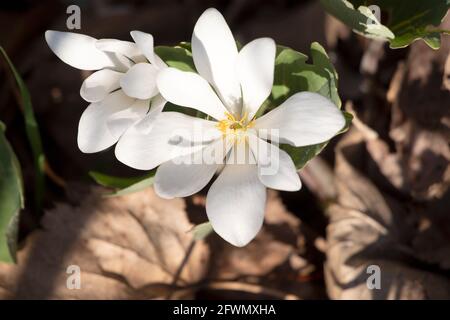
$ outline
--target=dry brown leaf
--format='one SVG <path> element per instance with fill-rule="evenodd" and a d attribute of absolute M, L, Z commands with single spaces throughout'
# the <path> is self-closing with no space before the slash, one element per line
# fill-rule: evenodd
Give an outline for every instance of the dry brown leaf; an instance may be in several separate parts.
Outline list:
<path fill-rule="evenodd" d="M 366 144 L 363 136 L 359 131 L 351 129 L 337 147 L 336 165 L 338 202 L 326 209 L 331 221 L 327 229 L 327 261 L 325 266 L 327 290 L 332 299 L 407 299 L 446 298 L 450 293 L 450 282 L 438 272 L 432 272 L 433 266 L 423 264 L 417 252 L 410 247 L 411 240 L 417 236 L 415 228 L 415 209 L 403 205 L 393 198 L 383 193 L 366 177 L 362 173 L 364 169 L 365 150 Z M 369 265 L 378 265 L 381 270 L 381 289 L 369 289 L 366 282 L 370 274 L 366 272 Z"/>
<path fill-rule="evenodd" d="M 392 78 L 386 98 L 391 105 L 391 122 L 388 134 L 393 143 L 382 133 L 373 137 L 365 136 L 367 148 L 379 171 L 393 187 L 405 195 L 423 201 L 441 198 L 450 187 L 450 109 L 446 106 L 450 105 L 450 92 L 444 89 L 440 84 L 444 73 L 443 65 L 450 49 L 450 41 L 446 38 L 440 51 L 431 50 L 426 44 L 417 42 L 413 44 L 407 62 L 398 64 L 397 70 Z M 365 129 L 357 126 L 363 134 Z M 358 114 L 354 123 L 358 124 Z"/>
<path fill-rule="evenodd" d="M 67 204 L 59 204 L 45 214 L 42 222 L 43 230 L 35 231 L 26 241 L 25 246 L 19 253 L 17 266 L 0 264 L 0 294 L 17 298 L 84 299 L 105 299 L 154 298 L 166 295 L 185 256 L 193 237 L 189 231 L 192 227 L 187 218 L 184 199 L 164 200 L 156 196 L 152 189 L 126 196 L 114 198 L 102 198 L 103 190 L 96 187 L 83 195 L 81 205 L 77 207 Z M 201 280 L 206 273 L 209 255 L 207 246 L 201 240 L 195 246 L 179 278 L 178 285 L 192 284 Z M 69 265 L 78 265 L 81 269 L 81 290 L 70 290 L 65 286 L 68 275 L 65 271 Z M 145 287 L 145 291 L 140 290 Z"/>

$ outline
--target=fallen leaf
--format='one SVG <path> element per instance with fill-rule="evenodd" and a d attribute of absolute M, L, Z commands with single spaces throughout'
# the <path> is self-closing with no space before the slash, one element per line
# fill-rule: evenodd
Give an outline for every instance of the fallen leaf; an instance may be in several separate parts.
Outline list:
<path fill-rule="evenodd" d="M 117 198 L 102 198 L 105 190 L 100 188 L 94 188 L 77 197 L 83 199 L 79 207 L 68 204 L 57 204 L 54 209 L 47 211 L 42 221 L 42 230 L 35 231 L 26 241 L 25 247 L 19 251 L 17 267 L 0 264 L 0 294 L 16 298 L 35 299 L 127 299 L 133 298 L 147 299 L 165 296 L 170 290 L 180 266 L 193 239 L 189 231 L 192 227 L 187 218 L 184 199 L 164 200 L 157 197 L 152 189 Z M 197 241 L 178 279 L 177 285 L 195 284 L 203 278 L 207 270 L 209 250 L 203 241 Z M 70 265 L 78 265 L 81 271 L 81 289 L 68 290 L 66 283 L 69 276 L 66 271 Z"/>
<path fill-rule="evenodd" d="M 353 129 L 338 143 L 335 169 L 338 198 L 337 202 L 326 209 L 331 222 L 327 228 L 327 260 L 325 266 L 326 283 L 329 296 L 333 299 L 444 299 L 450 294 L 450 282 L 431 265 L 422 263 L 420 256 L 411 246 L 411 241 L 417 236 L 416 223 L 417 209 L 404 204 L 383 192 L 364 174 L 365 160 L 368 155 L 364 138 L 357 129 Z M 373 264 L 380 268 L 380 289 L 370 289 L 367 284 L 370 274 L 366 269 Z"/>

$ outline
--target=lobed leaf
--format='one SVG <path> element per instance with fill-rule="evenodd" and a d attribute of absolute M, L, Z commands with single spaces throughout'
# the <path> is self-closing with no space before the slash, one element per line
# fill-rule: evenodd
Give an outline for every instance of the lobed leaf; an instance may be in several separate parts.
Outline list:
<path fill-rule="evenodd" d="M 337 84 L 338 82 L 338 75 L 325 50 L 318 42 L 311 45 L 311 51 L 312 63 L 307 63 L 308 59 L 306 55 L 284 46 L 278 46 L 276 55 L 275 68 L 274 84 L 271 96 L 268 103 L 263 106 L 264 111 L 259 110 L 258 113 L 262 114 L 278 106 L 291 96 L 296 93 L 304 91 L 316 92 L 330 99 L 340 108 L 342 104 L 338 94 Z M 321 152 L 328 142 L 324 142 L 319 144 L 301 147 L 295 147 L 283 144 L 279 146 L 290 155 L 299 170 L 310 160 Z M 346 119 L 346 125 L 340 133 L 346 131 L 349 127 L 351 123 L 352 117 L 349 113 L 343 112 Z"/>

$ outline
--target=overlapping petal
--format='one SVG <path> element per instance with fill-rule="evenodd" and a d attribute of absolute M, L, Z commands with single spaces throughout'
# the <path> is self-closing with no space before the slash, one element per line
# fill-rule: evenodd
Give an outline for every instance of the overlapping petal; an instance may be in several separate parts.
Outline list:
<path fill-rule="evenodd" d="M 123 73 L 119 72 L 109 69 L 104 69 L 97 71 L 84 80 L 80 90 L 80 94 L 83 99 L 89 102 L 98 102 L 104 99 L 108 94 L 117 89 L 120 88 L 120 79 Z"/>
<path fill-rule="evenodd" d="M 156 86 L 156 77 L 158 73 L 158 69 L 150 64 L 146 63 L 138 63 L 131 67 L 126 73 L 120 80 L 120 84 L 124 92 L 128 95 L 135 98 L 142 99 L 148 99 L 154 96 L 158 93 L 158 89 Z"/>
<path fill-rule="evenodd" d="M 223 163 L 222 161 L 225 157 L 231 145 L 227 145 L 225 139 L 218 139 L 201 150 L 189 155 L 180 157 L 164 163 L 159 166 L 156 173 L 154 187 L 155 185 L 155 192 L 160 196 L 164 198 L 184 197 L 189 196 L 199 191 L 204 188 Z"/>
<path fill-rule="evenodd" d="M 144 170 L 150 170 L 163 163 L 177 157 L 190 154 L 202 149 L 209 144 L 217 139 L 221 136 L 220 132 L 215 128 L 216 123 L 214 122 L 192 117 L 176 112 L 162 112 L 155 120 L 151 119 L 151 115 L 145 116 L 142 120 L 125 132 L 116 146 L 115 153 L 118 160 L 127 165 L 134 168 Z M 148 125 L 152 126 L 151 130 L 147 130 Z"/>
<path fill-rule="evenodd" d="M 135 123 L 143 118 L 147 113 L 149 109 L 150 104 L 150 100 L 135 99 L 134 103 L 128 108 L 122 110 L 111 115 L 107 120 L 107 126 L 111 135 L 117 140 L 118 140 L 123 133 L 131 126 Z"/>
<path fill-rule="evenodd" d="M 298 191 L 301 187 L 301 182 L 294 163 L 289 155 L 285 151 L 280 149 L 276 145 L 269 143 L 264 140 L 259 138 L 254 135 L 249 135 L 249 144 L 252 152 L 257 161 L 258 167 L 258 176 L 260 180 L 266 187 L 278 190 L 289 191 Z"/>
<path fill-rule="evenodd" d="M 148 60 L 152 64 L 159 68 L 163 68 L 167 65 L 162 61 L 158 55 L 154 53 L 154 40 L 152 35 L 150 34 L 139 31 L 131 31 L 130 34 L 133 39 L 140 50 L 145 56 Z"/>
<path fill-rule="evenodd" d="M 207 81 L 197 74 L 190 72 L 186 72 L 173 68 L 166 68 L 159 73 L 157 80 L 157 86 L 162 96 L 167 100 L 178 105 L 195 109 L 203 112 L 219 120 L 225 118 L 227 110 Z"/>
<path fill-rule="evenodd" d="M 104 150 L 116 143 L 119 137 L 111 133 L 107 124 L 109 119 L 115 114 L 131 107 L 135 101 L 135 99 L 128 97 L 120 90 L 112 93 L 100 102 L 90 104 L 81 116 L 78 129 L 78 145 L 81 151 L 85 153 L 92 153 Z"/>
<path fill-rule="evenodd" d="M 145 62 L 145 58 L 143 54 L 139 49 L 139 47 L 134 43 L 129 41 L 125 41 L 114 39 L 99 39 L 95 44 L 98 49 L 107 52 L 118 53 L 134 61 L 134 63 Z"/>

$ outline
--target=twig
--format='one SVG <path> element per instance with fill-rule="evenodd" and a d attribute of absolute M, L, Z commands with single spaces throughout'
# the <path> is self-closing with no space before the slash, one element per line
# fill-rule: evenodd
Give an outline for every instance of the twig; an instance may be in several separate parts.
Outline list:
<path fill-rule="evenodd" d="M 171 286 L 176 287 L 176 285 L 179 279 L 184 268 L 187 263 L 196 243 L 196 240 L 192 240 L 181 263 L 174 276 Z M 173 295 L 176 290 L 172 290 L 167 294 L 166 299 L 171 299 Z"/>

